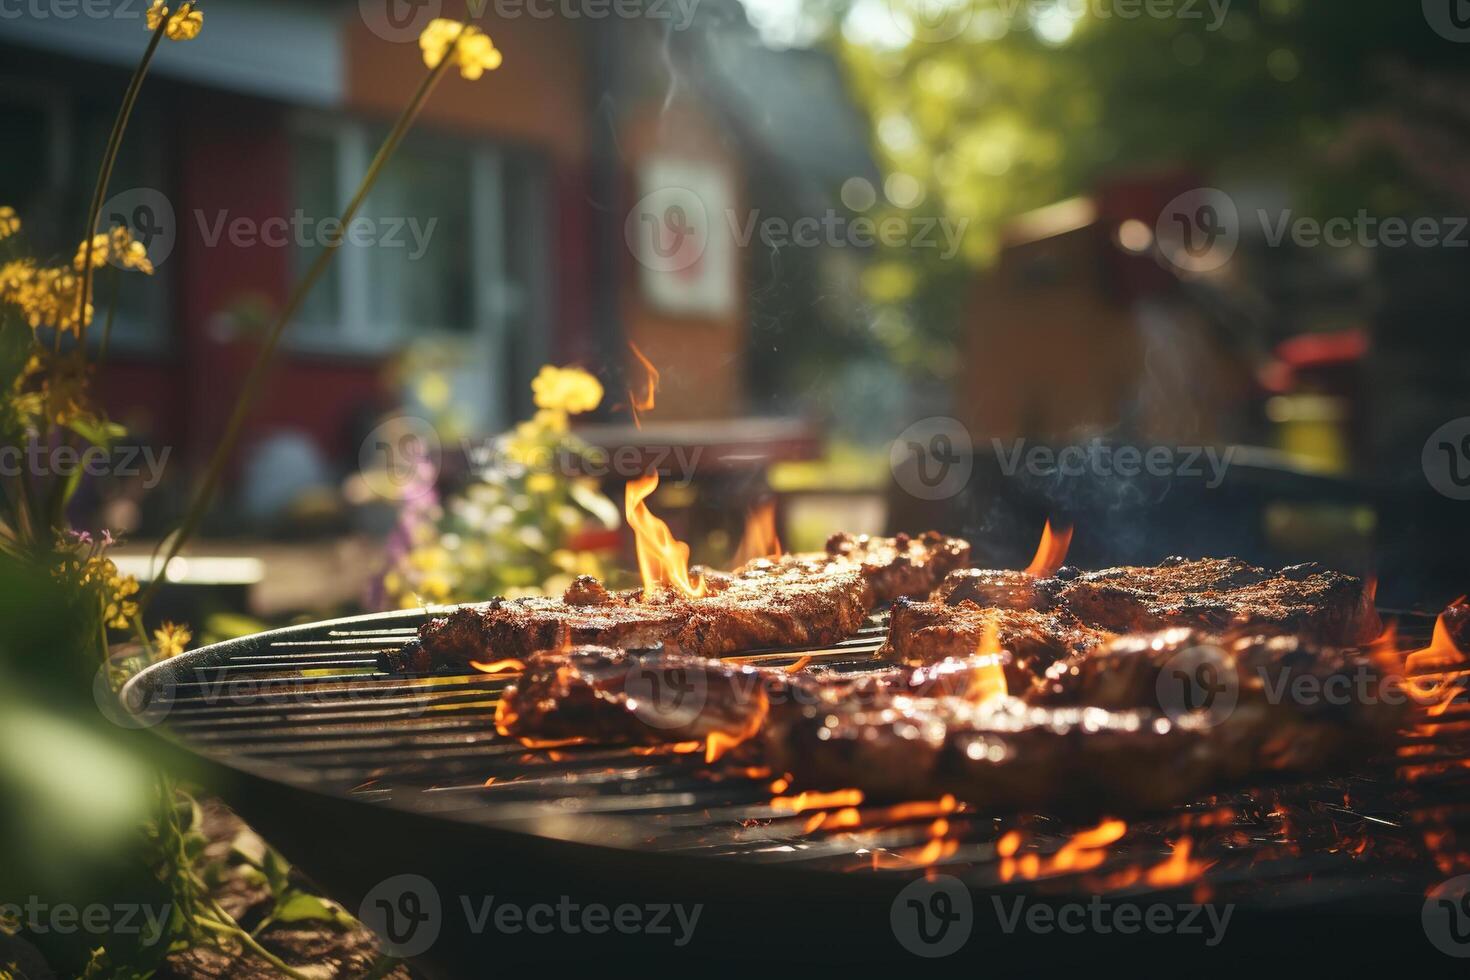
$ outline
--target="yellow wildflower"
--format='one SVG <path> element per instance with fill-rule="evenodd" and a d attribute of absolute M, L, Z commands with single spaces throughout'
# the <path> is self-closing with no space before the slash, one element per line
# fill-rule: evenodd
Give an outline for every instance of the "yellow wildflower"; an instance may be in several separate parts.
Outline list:
<path fill-rule="evenodd" d="M 558 484 L 556 478 L 553 474 L 544 472 L 530 474 L 526 481 L 526 488 L 529 493 L 540 495 L 546 495 L 555 491 Z"/>
<path fill-rule="evenodd" d="M 471 80 L 479 79 L 485 71 L 498 69 L 503 60 L 502 53 L 494 47 L 492 39 L 477 27 L 446 18 L 436 18 L 422 31 L 419 42 L 426 66 L 432 69 L 440 64 L 456 39 L 460 38 L 454 52 L 454 63 L 459 67 L 462 77 Z"/>
<path fill-rule="evenodd" d="M 596 378 L 579 368 L 559 368 L 546 364 L 532 382 L 534 401 L 539 408 L 575 414 L 590 411 L 599 405 L 603 396 L 603 387 Z"/>
<path fill-rule="evenodd" d="M 21 223 L 14 209 L 9 206 L 0 206 L 0 241 L 20 231 Z"/>
<path fill-rule="evenodd" d="M 187 0 L 179 6 L 178 10 L 170 15 L 170 8 L 166 6 L 162 0 L 156 0 L 147 12 L 147 26 L 150 31 L 155 31 L 166 21 L 164 34 L 171 41 L 184 41 L 191 40 L 198 36 L 202 28 L 203 14 L 192 0 Z"/>
<path fill-rule="evenodd" d="M 155 630 L 153 634 L 157 647 L 157 653 L 160 658 L 168 658 L 183 653 L 192 638 L 192 633 L 188 627 L 168 621 L 164 621 L 159 628 Z"/>

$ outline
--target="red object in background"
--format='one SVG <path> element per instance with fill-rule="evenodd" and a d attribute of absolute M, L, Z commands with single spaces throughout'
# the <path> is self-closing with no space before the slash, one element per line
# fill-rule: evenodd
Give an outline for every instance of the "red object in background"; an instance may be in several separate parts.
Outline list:
<path fill-rule="evenodd" d="M 1144 296 L 1169 291 L 1177 281 L 1175 271 L 1160 264 L 1152 252 L 1130 253 L 1117 243 L 1117 230 L 1125 221 L 1136 220 L 1143 224 L 1153 233 L 1167 205 L 1180 195 L 1208 186 L 1208 182 L 1198 173 L 1186 169 L 1107 180 L 1100 183 L 1094 194 L 1100 227 L 1105 238 L 1103 253 L 1108 279 L 1120 292 L 1119 301 L 1128 304 Z"/>

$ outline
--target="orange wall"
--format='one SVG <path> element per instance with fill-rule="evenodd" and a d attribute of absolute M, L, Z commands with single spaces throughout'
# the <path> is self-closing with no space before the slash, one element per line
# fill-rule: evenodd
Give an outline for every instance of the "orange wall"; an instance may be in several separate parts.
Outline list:
<path fill-rule="evenodd" d="M 500 68 L 471 83 L 452 71 L 443 78 L 423 111 L 422 119 L 546 149 L 562 162 L 580 160 L 586 153 L 585 85 L 583 46 L 575 24 L 560 20 L 523 17 L 512 20 L 480 20 L 505 58 Z M 345 26 L 347 108 L 394 118 L 416 88 L 426 70 L 416 42 L 389 43 L 371 32 L 360 17 L 352 16 Z M 458 0 L 446 0 L 443 17 L 463 17 L 464 4 Z"/>
<path fill-rule="evenodd" d="M 745 343 L 744 250 L 735 249 L 735 303 L 729 314 L 718 317 L 675 316 L 652 309 L 642 292 L 638 265 L 630 249 L 625 251 L 621 284 L 623 328 L 628 339 L 636 343 L 662 373 L 656 418 L 666 420 L 729 418 L 743 411 Z M 639 162 L 652 154 L 666 154 L 688 160 L 709 161 L 730 173 L 737 209 L 742 196 L 739 162 L 723 148 L 724 134 L 714 129 L 700 107 L 677 103 L 667 108 L 652 105 L 626 125 L 622 142 L 628 166 L 623 214 L 632 208 L 636 198 L 636 173 Z M 641 377 L 642 369 L 629 353 L 625 366 L 629 377 Z M 712 220 L 723 222 L 723 216 L 711 215 Z"/>

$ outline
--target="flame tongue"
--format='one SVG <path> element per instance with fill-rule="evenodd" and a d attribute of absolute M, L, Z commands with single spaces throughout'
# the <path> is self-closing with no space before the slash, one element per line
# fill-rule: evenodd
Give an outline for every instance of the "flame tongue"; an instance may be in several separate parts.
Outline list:
<path fill-rule="evenodd" d="M 757 558 L 778 558 L 783 552 L 776 530 L 775 503 L 773 499 L 756 507 L 748 514 L 743 535 L 734 559 L 734 565 L 737 567 Z"/>
<path fill-rule="evenodd" d="M 697 575 L 691 576 L 689 566 L 690 548 L 676 539 L 665 522 L 653 515 L 645 501 L 659 485 L 657 473 L 631 480 L 625 488 L 625 517 L 635 536 L 637 557 L 646 599 L 663 586 L 671 587 L 685 597 L 698 598 L 707 594 L 707 584 Z"/>
<path fill-rule="evenodd" d="M 998 616 L 992 614 L 987 616 L 983 632 L 976 649 L 975 668 L 971 674 L 966 697 L 975 704 L 982 704 L 993 699 L 1002 698 L 1008 696 L 1008 686 L 1003 667 L 1006 660 L 1006 654 L 1000 645 Z"/>
<path fill-rule="evenodd" d="M 1035 556 L 1026 570 L 1027 574 L 1040 578 L 1052 576 L 1064 563 L 1073 535 L 1073 526 L 1063 526 L 1055 532 L 1048 519 Z"/>

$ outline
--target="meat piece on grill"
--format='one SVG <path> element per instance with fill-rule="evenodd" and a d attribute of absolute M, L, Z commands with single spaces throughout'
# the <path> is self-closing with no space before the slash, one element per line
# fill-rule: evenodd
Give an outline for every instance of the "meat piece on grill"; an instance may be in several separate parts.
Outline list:
<path fill-rule="evenodd" d="M 1082 573 L 1057 588 L 1056 604 L 1086 623 L 1117 632 L 1141 632 L 1185 625 L 1218 632 L 1246 628 L 1300 635 L 1325 644 L 1351 646 L 1368 642 L 1382 631 L 1370 591 L 1363 580 L 1307 563 L 1274 571 L 1254 567 L 1238 559 L 1201 559 L 1167 558 L 1157 566 L 1114 568 Z"/>
<path fill-rule="evenodd" d="M 1173 718 L 1193 709 L 1205 712 L 1220 728 L 1220 737 L 1252 748 L 1230 754 L 1240 774 L 1251 768 L 1308 769 L 1345 743 L 1366 745 L 1393 730 L 1402 721 L 1404 697 L 1384 684 L 1389 671 L 1375 656 L 1358 650 L 1316 646 L 1298 636 L 1249 633 L 1230 637 L 1182 628 L 1157 633 L 1121 637 L 1075 662 L 1050 689 L 1051 701 L 1117 710 L 1142 709 L 1165 712 Z"/>
<path fill-rule="evenodd" d="M 1076 576 L 1075 569 L 1060 569 L 1055 577 L 1039 578 L 1024 571 L 966 568 L 951 572 L 938 586 L 931 598 L 954 605 L 967 601 L 981 607 L 1020 610 L 1048 610 L 1055 607 L 1058 593 L 1065 583 L 1063 576 Z"/>
<path fill-rule="evenodd" d="M 1093 708 L 1042 708 L 1009 697 L 978 704 L 963 698 L 894 698 L 881 703 L 845 701 L 772 718 L 762 734 L 769 766 L 793 775 L 793 785 L 817 789 L 857 788 L 873 799 L 922 799 L 948 793 L 977 806 L 998 811 L 1037 808 L 1066 816 L 1154 809 L 1191 798 L 1211 779 L 1208 731 L 1199 725 L 1179 725 L 1146 712 L 1110 712 Z"/>
<path fill-rule="evenodd" d="M 416 640 L 379 658 L 385 670 L 418 672 L 466 668 L 471 661 L 523 659 L 538 651 L 591 644 L 632 649 L 662 646 L 691 655 L 717 656 L 751 649 L 831 645 L 856 633 L 875 604 L 908 589 L 924 594 L 969 557 L 969 544 L 930 532 L 917 537 L 876 538 L 835 535 L 824 553 L 755 560 L 732 573 L 707 573 L 704 578 L 709 594 L 692 600 L 667 589 L 646 596 L 642 590 L 610 591 L 592 577 L 578 578 L 562 596 L 501 600 L 465 607 L 423 625 Z"/>
<path fill-rule="evenodd" d="M 898 599 L 893 604 L 885 652 L 908 664 L 926 664 L 970 656 L 979 650 L 988 630 L 994 630 L 996 644 L 1010 655 L 1005 671 L 1010 693 L 1022 697 L 1042 692 L 1052 683 L 1052 674 L 1062 665 L 1082 657 L 1113 635 L 1081 624 L 1065 612 L 1015 608 L 982 608 L 967 599 L 952 605 L 944 602 Z"/>
<path fill-rule="evenodd" d="M 591 644 L 638 648 L 655 647 L 678 631 L 691 615 L 686 603 L 667 598 L 657 603 L 643 603 L 639 592 L 609 592 L 593 579 L 578 579 L 562 598 L 534 597 L 512 600 L 494 599 L 487 603 L 461 607 L 445 616 L 432 619 L 420 628 L 418 637 L 399 649 L 383 654 L 380 665 L 388 671 L 424 673 L 439 669 L 467 670 L 472 661 L 525 659 L 536 651 Z M 586 601 L 590 595 L 601 595 L 598 602 Z"/>
<path fill-rule="evenodd" d="M 875 599 L 878 603 L 888 602 L 900 596 L 923 596 L 935 589 L 947 574 L 968 564 L 971 552 L 970 543 L 931 531 L 917 536 L 900 533 L 892 538 L 873 537 L 842 532 L 831 536 L 826 545 L 826 554 L 833 558 L 857 563 L 872 586 Z"/>
<path fill-rule="evenodd" d="M 708 739 L 713 735 L 723 736 L 732 744 L 748 740 L 760 727 L 768 714 L 772 692 L 783 692 L 791 684 L 783 673 L 658 651 L 629 651 L 598 647 L 581 647 L 568 651 L 544 651 L 527 658 L 523 674 L 504 692 L 496 714 L 496 727 L 501 734 L 533 741 L 584 739 L 620 744 L 657 744 Z"/>

